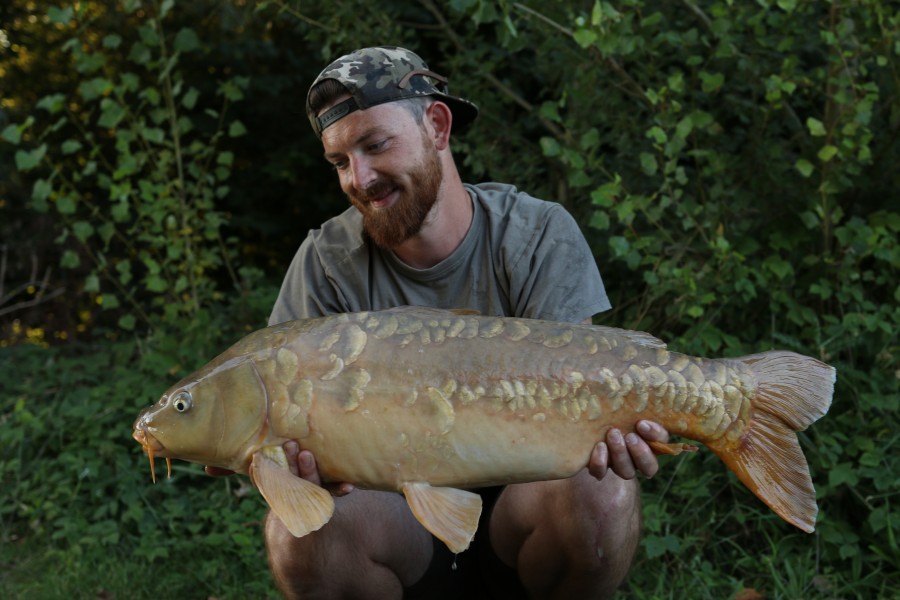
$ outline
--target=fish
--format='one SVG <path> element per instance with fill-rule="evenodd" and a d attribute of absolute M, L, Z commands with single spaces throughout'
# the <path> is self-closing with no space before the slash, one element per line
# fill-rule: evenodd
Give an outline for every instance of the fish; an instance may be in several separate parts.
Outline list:
<path fill-rule="evenodd" d="M 169 388 L 155 404 L 141 411 L 133 425 L 133 436 L 152 461 L 157 457 L 174 458 L 247 474 L 270 508 L 294 536 L 300 537 L 324 527 L 334 512 L 334 499 L 325 488 L 291 474 L 282 445 L 292 439 L 314 453 L 323 482 L 350 482 L 357 488 L 401 492 L 417 520 L 456 554 L 465 550 L 475 535 L 482 506 L 477 487 L 569 478 L 587 466 L 594 447 L 612 426 L 629 433 L 642 418 L 658 422 L 671 433 L 701 443 L 718 456 L 752 492 L 784 520 L 806 532 L 814 531 L 817 512 L 814 486 L 797 434 L 827 413 L 832 399 L 837 370 L 817 359 L 785 350 L 772 350 L 737 358 L 701 358 L 667 350 L 667 344 L 648 333 L 595 325 L 506 317 L 422 307 L 404 307 L 289 321 L 252 332 L 200 369 Z M 658 455 L 698 449 L 689 443 L 649 443 Z"/>

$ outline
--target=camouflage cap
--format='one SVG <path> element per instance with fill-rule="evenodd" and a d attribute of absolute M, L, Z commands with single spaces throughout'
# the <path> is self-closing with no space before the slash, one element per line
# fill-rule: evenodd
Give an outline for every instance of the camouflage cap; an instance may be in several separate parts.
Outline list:
<path fill-rule="evenodd" d="M 425 62 L 415 53 L 399 47 L 374 47 L 357 50 L 338 59 L 324 69 L 310 87 L 310 91 L 323 80 L 334 79 L 346 87 L 351 98 L 337 104 L 319 115 L 314 114 L 307 95 L 306 110 L 313 129 L 320 138 L 324 129 L 352 112 L 385 103 L 413 97 L 434 96 L 449 106 L 453 115 L 453 128 L 458 130 L 472 122 L 478 114 L 478 107 L 469 101 L 448 94 L 447 79 L 429 70 Z"/>

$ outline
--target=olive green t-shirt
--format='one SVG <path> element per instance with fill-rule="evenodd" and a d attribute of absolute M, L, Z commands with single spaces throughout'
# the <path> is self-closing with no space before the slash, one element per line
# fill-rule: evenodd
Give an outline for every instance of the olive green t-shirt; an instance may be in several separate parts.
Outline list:
<path fill-rule="evenodd" d="M 377 247 L 363 235 L 362 215 L 353 207 L 308 233 L 290 265 L 268 323 L 273 324 L 295 319 L 408 305 L 479 310 L 481 314 L 579 322 L 611 307 L 593 256 L 573 217 L 559 204 L 536 199 L 505 183 L 464 184 L 474 203 L 473 222 L 463 241 L 448 258 L 428 269 L 415 269 L 402 262 L 394 253 Z"/>

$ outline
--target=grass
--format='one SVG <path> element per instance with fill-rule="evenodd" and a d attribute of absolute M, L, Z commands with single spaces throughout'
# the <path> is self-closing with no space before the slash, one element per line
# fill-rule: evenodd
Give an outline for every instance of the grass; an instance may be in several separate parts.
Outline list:
<path fill-rule="evenodd" d="M 75 552 L 33 539 L 17 543 L 4 543 L 0 552 L 0 562 L 3 566 L 0 582 L 3 597 L 7 599 L 36 600 L 105 599 L 109 598 L 148 599 L 170 598 L 193 599 L 222 598 L 279 598 L 265 568 L 265 557 L 261 544 L 258 550 L 259 568 L 252 569 L 242 562 L 209 552 L 199 553 L 186 549 L 163 559 L 149 560 L 136 557 L 123 546 L 108 548 L 96 547 Z"/>

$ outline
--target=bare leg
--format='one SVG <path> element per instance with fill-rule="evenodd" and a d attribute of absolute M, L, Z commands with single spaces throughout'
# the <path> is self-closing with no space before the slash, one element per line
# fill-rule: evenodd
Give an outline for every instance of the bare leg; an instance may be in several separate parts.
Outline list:
<path fill-rule="evenodd" d="M 517 569 L 523 585 L 533 598 L 567 598 L 598 599 L 611 597 L 626 576 L 638 544 L 641 519 L 639 489 L 637 480 L 624 480 L 610 472 L 601 480 L 597 480 L 585 470 L 570 479 L 508 486 L 500 496 L 491 515 L 490 528 L 491 543 L 499 558 L 508 565 Z"/>
<path fill-rule="evenodd" d="M 392 493 L 357 490 L 336 500 L 336 509 L 332 520 L 320 530 L 301 538 L 294 538 L 271 512 L 265 521 L 265 536 L 270 566 L 278 587 L 287 600 L 344 598 L 351 599 L 401 599 L 404 587 L 412 586 L 425 572 L 432 557 L 432 540 L 430 535 L 413 517 L 403 497 Z"/>

